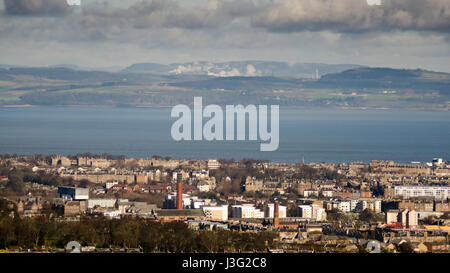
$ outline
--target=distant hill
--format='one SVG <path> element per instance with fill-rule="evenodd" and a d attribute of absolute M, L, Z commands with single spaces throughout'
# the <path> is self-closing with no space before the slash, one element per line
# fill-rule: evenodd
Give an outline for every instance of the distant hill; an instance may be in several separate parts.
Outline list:
<path fill-rule="evenodd" d="M 168 65 L 164 65 L 155 63 L 142 63 L 134 64 L 122 70 L 125 73 L 144 73 L 168 75 L 204 75 L 220 77 L 247 76 L 251 77 L 258 76 L 286 77 L 303 78 L 309 78 L 316 77 L 316 73 L 320 76 L 331 73 L 341 72 L 352 68 L 361 67 L 357 65 L 347 64 L 331 64 L 309 63 L 298 63 L 291 65 L 285 62 L 253 61 L 237 61 L 233 62 L 223 62 L 219 63 L 205 62 L 200 62 L 178 63 Z"/>
<path fill-rule="evenodd" d="M 170 66 L 161 64 L 153 63 L 138 63 L 130 66 L 122 70 L 121 72 L 126 73 L 145 73 L 164 74 L 168 74 L 168 70 L 169 72 L 171 70 Z"/>
<path fill-rule="evenodd" d="M 303 64 L 290 65 L 274 62 L 232 62 L 208 66 L 207 63 L 194 63 L 190 66 L 177 67 L 178 73 L 164 72 L 167 66 L 156 64 L 136 64 L 121 72 L 89 71 L 72 69 L 65 67 L 12 67 L 0 68 L 0 106 L 21 105 L 44 105 L 127 106 L 131 107 L 142 106 L 169 106 L 192 103 L 194 96 L 203 96 L 205 104 L 255 104 L 278 105 L 286 107 L 359 108 L 371 109 L 375 108 L 432 109 L 448 110 L 450 103 L 450 74 L 423 70 L 357 67 L 324 75 L 319 80 L 314 77 L 272 76 L 266 74 L 273 70 L 286 76 L 293 71 L 306 71 L 310 70 L 333 71 L 342 69 L 347 65 L 335 65 Z M 137 72 L 142 70 L 155 72 L 151 73 Z M 247 71 L 245 75 L 241 75 L 243 71 Z"/>
<path fill-rule="evenodd" d="M 149 74 L 121 73 L 117 73 L 101 71 L 92 71 L 75 69 L 57 66 L 55 67 L 6 67 L 4 68 L 0 68 L 0 80 L 24 83 L 52 83 L 56 84 L 58 83 L 85 84 L 102 84 L 106 82 L 109 84 L 111 83 L 136 82 L 150 82 L 156 79 L 160 79 L 160 76 L 155 77 Z"/>
<path fill-rule="evenodd" d="M 450 92 L 450 74 L 448 73 L 436 72 L 418 69 L 414 70 L 385 68 L 373 68 L 363 67 L 347 70 L 342 72 L 325 75 L 318 81 L 310 84 L 310 86 L 326 88 L 373 88 L 402 89 L 425 90 L 427 89 Z"/>
<path fill-rule="evenodd" d="M 42 79 L 52 80 L 75 81 L 89 81 L 93 80 L 97 81 L 112 80 L 116 78 L 115 76 L 109 73 L 100 71 L 88 71 L 76 70 L 64 67 L 33 68 L 31 67 L 12 67 L 8 69 L 4 69 L 0 70 L 0 75 L 4 78 L 8 77 L 10 79 L 20 79 L 21 76 L 28 76 L 31 81 L 34 77 L 36 81 L 37 80 Z"/>

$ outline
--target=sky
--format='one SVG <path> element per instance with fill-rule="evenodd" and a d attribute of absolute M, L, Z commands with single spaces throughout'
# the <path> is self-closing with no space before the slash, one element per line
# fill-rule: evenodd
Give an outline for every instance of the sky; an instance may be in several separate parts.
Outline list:
<path fill-rule="evenodd" d="M 208 61 L 215 62 L 249 60 L 282 61 L 292 63 L 307 62 L 337 64 L 356 64 L 380 67 L 409 68 L 419 68 L 437 71 L 450 72 L 450 0 L 126 0 L 0 0 L 0 64 L 38 66 L 72 64 L 88 68 L 122 68 L 135 63 L 150 62 L 167 64 L 197 61 Z"/>

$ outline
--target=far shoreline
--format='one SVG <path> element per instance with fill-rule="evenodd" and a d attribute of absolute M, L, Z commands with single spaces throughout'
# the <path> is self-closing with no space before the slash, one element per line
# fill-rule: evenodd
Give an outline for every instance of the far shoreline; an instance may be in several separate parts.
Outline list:
<path fill-rule="evenodd" d="M 174 106 L 164 105 L 138 105 L 134 106 L 110 105 L 31 105 L 25 104 L 27 105 L 0 105 L 0 109 L 19 109 L 42 108 L 77 108 L 81 109 L 96 108 L 111 109 L 115 108 L 120 109 L 136 109 L 153 108 L 157 109 L 160 108 L 162 109 L 175 107 Z M 374 108 L 370 107 L 316 107 L 294 106 L 280 106 L 280 109 L 287 109 L 291 110 L 295 109 L 304 110 L 351 110 L 349 111 L 357 110 L 361 110 L 392 111 L 392 110 L 405 111 L 432 111 L 449 112 L 450 110 L 449 108 L 396 108 L 378 107 Z"/>

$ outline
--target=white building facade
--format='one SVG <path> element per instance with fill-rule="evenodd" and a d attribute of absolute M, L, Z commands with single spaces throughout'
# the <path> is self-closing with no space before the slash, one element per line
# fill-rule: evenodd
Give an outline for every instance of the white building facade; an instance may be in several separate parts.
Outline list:
<path fill-rule="evenodd" d="M 207 219 L 215 220 L 224 221 L 228 220 L 228 205 L 224 205 L 220 206 L 203 206 L 202 209 Z"/>
<path fill-rule="evenodd" d="M 267 218 L 274 218 L 274 205 L 275 204 L 271 203 L 269 204 L 268 204 L 267 208 L 266 208 L 264 216 Z M 287 216 L 287 207 L 285 206 L 279 205 L 279 218 L 286 218 Z"/>
<path fill-rule="evenodd" d="M 232 217 L 235 218 L 264 218 L 264 212 L 259 209 L 255 208 L 256 207 L 252 204 L 245 204 L 241 205 L 236 205 L 232 206 Z"/>
<path fill-rule="evenodd" d="M 440 200 L 445 200 L 449 198 L 450 194 L 450 187 L 446 186 L 394 186 L 394 195 L 397 197 L 402 197 L 406 199 L 412 198 L 416 198 L 425 197 L 432 198 Z"/>

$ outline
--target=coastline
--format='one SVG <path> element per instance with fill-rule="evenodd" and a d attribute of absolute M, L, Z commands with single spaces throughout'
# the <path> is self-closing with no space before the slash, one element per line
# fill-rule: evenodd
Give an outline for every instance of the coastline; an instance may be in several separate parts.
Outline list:
<path fill-rule="evenodd" d="M 32 105 L 26 104 L 24 105 L 0 105 L 0 109 L 9 109 L 14 108 L 18 109 L 23 108 L 81 108 L 102 108 L 111 109 L 115 108 L 119 109 L 124 108 L 134 108 L 138 109 L 149 108 L 171 108 L 176 105 L 132 105 L 128 106 L 116 105 L 98 105 L 94 104 L 90 105 Z M 437 111 L 446 112 L 450 111 L 450 108 L 399 108 L 377 107 L 327 107 L 289 106 L 280 106 L 280 108 L 287 109 L 294 109 L 317 110 L 373 110 L 388 111 L 392 110 L 415 111 Z"/>

